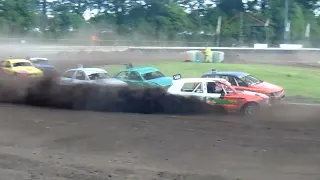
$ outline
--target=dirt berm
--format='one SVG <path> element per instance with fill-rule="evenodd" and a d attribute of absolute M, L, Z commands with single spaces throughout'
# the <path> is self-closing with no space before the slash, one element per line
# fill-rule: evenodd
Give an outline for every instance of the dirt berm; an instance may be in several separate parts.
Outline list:
<path fill-rule="evenodd" d="M 132 113 L 155 114 L 186 114 L 209 113 L 217 113 L 221 114 L 221 110 L 215 107 L 209 105 L 195 98 L 187 98 L 168 94 L 161 88 L 144 87 L 138 88 L 101 86 L 101 85 L 88 84 L 66 85 L 60 85 L 54 82 L 54 78 L 26 79 L 20 79 L 12 77 L 2 77 L 0 80 L 0 102 L 18 104 L 24 104 L 28 105 L 77 110 L 104 111 L 105 112 L 125 112 Z"/>

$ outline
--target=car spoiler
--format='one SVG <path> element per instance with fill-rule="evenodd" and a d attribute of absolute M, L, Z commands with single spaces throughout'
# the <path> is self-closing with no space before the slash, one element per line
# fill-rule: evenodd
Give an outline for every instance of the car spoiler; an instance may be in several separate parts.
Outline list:
<path fill-rule="evenodd" d="M 177 80 L 182 78 L 181 74 L 177 74 L 173 75 L 173 80 Z"/>

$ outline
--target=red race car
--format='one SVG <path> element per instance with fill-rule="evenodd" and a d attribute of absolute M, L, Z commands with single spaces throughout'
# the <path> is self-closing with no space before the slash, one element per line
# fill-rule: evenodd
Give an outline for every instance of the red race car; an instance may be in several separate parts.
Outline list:
<path fill-rule="evenodd" d="M 232 86 L 237 90 L 243 90 L 255 92 L 262 93 L 270 97 L 270 102 L 275 102 L 284 98 L 285 96 L 285 92 L 283 88 L 281 87 L 259 79 L 249 74 L 244 72 L 232 71 L 217 71 L 213 68 L 212 71 L 208 72 L 201 76 L 203 78 L 222 78 L 226 80 L 231 83 Z"/>

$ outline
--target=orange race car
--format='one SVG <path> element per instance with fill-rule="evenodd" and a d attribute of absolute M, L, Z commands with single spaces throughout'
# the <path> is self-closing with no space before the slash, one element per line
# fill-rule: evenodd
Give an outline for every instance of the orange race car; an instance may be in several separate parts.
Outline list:
<path fill-rule="evenodd" d="M 231 83 L 232 86 L 237 90 L 243 90 L 262 93 L 269 96 L 271 102 L 275 102 L 284 98 L 285 96 L 285 92 L 283 88 L 277 85 L 272 84 L 268 82 L 261 80 L 249 74 L 244 72 L 232 71 L 217 71 L 213 68 L 212 71 L 208 72 L 201 76 L 203 78 L 222 78 L 226 80 Z"/>

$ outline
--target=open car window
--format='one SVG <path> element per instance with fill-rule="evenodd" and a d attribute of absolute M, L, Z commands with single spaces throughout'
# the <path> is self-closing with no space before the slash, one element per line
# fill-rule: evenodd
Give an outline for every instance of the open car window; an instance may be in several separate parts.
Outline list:
<path fill-rule="evenodd" d="M 134 71 L 130 72 L 130 74 L 129 79 L 135 81 L 142 81 L 142 79 L 138 72 Z"/>
<path fill-rule="evenodd" d="M 158 78 L 163 77 L 165 76 L 159 71 L 154 71 L 156 72 L 151 72 L 143 74 L 142 75 L 145 80 L 149 80 Z"/>
<path fill-rule="evenodd" d="M 125 71 L 121 72 L 117 75 L 115 76 L 118 78 L 124 79 L 128 79 L 128 73 L 129 75 L 128 71 Z"/>
<path fill-rule="evenodd" d="M 246 83 L 250 85 L 253 85 L 258 84 L 263 82 L 257 78 L 256 78 L 251 75 L 249 75 L 239 78 Z"/>
<path fill-rule="evenodd" d="M 65 78 L 73 78 L 73 76 L 75 72 L 74 70 L 70 70 L 70 71 L 65 72 L 63 76 Z"/>
<path fill-rule="evenodd" d="M 111 78 L 110 77 L 108 73 L 91 73 L 93 74 L 89 74 L 88 76 L 90 80 L 94 80 L 105 79 Z"/>
<path fill-rule="evenodd" d="M 184 85 L 182 87 L 181 92 L 188 92 L 199 93 L 203 93 L 203 86 L 201 82 L 186 82 L 188 83 L 184 83 Z"/>

